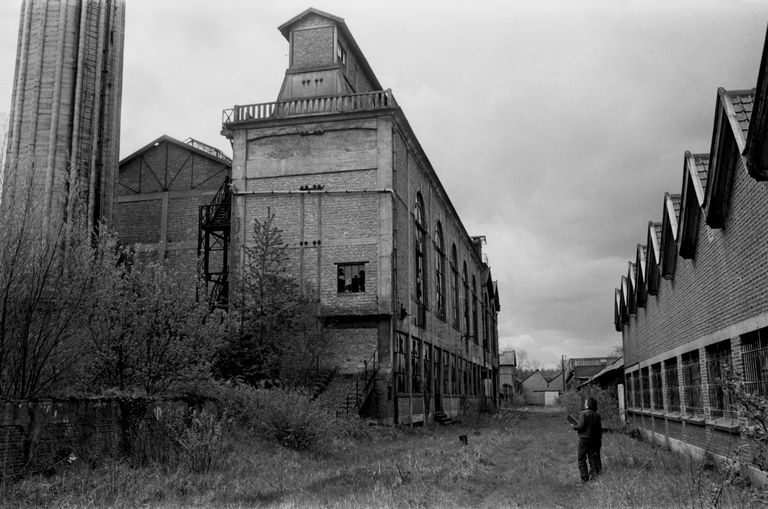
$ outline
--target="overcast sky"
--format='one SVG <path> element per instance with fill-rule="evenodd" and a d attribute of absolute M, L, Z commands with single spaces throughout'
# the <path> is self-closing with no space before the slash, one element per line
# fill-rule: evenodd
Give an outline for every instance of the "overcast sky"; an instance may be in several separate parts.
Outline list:
<path fill-rule="evenodd" d="M 514 349 L 545 367 L 556 365 L 562 355 L 576 357 L 608 354 L 622 339 L 613 327 L 613 292 L 640 242 L 644 242 L 648 220 L 661 220 L 663 192 L 680 192 L 684 151 L 707 152 L 710 146 L 717 88 L 744 89 L 754 88 L 768 20 L 768 2 L 753 0 L 524 1 L 314 0 L 310 3 L 287 0 L 127 0 L 121 151 L 122 158 L 164 134 L 183 140 L 190 136 L 231 153 L 228 141 L 220 135 L 221 110 L 231 105 L 275 101 L 288 63 L 288 44 L 276 27 L 311 6 L 343 17 L 384 88 L 392 89 L 470 234 L 485 235 L 493 276 L 499 283 L 501 306 L 499 330 L 502 349 Z M 9 112 L 21 1 L 0 1 L 0 112 Z"/>

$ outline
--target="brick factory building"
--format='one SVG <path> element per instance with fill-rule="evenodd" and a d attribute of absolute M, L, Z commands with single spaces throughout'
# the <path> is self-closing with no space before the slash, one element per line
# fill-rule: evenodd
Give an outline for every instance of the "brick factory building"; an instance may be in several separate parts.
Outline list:
<path fill-rule="evenodd" d="M 4 171 L 2 202 L 6 206 L 22 206 L 27 204 L 26 196 L 30 196 L 33 217 L 41 219 L 41 226 L 54 230 L 74 213 L 75 195 L 79 198 L 88 226 L 93 227 L 100 221 L 111 222 L 115 181 L 118 165 L 125 5 L 123 0 L 25 0 L 22 4 L 12 102 L 9 124 L 7 155 Z"/>
<path fill-rule="evenodd" d="M 739 427 L 747 422 L 733 409 L 728 393 L 723 390 L 721 379 L 731 368 L 742 378 L 750 392 L 768 397 L 768 271 L 764 268 L 768 250 L 768 195 L 765 182 L 768 176 L 768 44 L 767 37 L 756 89 L 735 91 L 717 90 L 713 132 L 708 153 L 685 153 L 682 163 L 682 186 L 678 194 L 664 194 L 661 222 L 649 222 L 644 245 L 637 244 L 636 255 L 615 294 L 614 314 L 616 330 L 623 332 L 624 376 L 629 423 L 675 448 L 730 456 L 739 440 Z"/>
<path fill-rule="evenodd" d="M 265 220 L 269 209 L 289 246 L 293 273 L 302 283 L 309 284 L 318 292 L 333 336 L 326 363 L 338 371 L 328 390 L 345 393 L 355 401 L 354 410 L 386 422 L 411 423 L 447 419 L 460 413 L 467 402 L 497 404 L 499 389 L 497 315 L 499 308 L 497 289 L 482 251 L 485 238 L 468 234 L 390 89 L 383 90 L 343 19 L 311 8 L 278 28 L 290 44 L 289 63 L 277 102 L 235 107 L 224 111 L 223 132 L 233 144 L 231 260 L 232 285 L 243 266 L 244 246 L 251 244 L 253 218 Z M 354 379 L 375 369 L 375 383 L 354 385 Z"/>
<path fill-rule="evenodd" d="M 201 209 L 206 210 L 229 180 L 232 160 L 220 150 L 191 138 L 182 142 L 169 136 L 161 136 L 120 161 L 115 200 L 114 227 L 123 243 L 130 245 L 140 244 L 142 249 L 153 254 L 159 259 L 165 259 L 192 275 L 200 271 L 214 284 L 226 276 L 228 238 L 201 226 Z"/>

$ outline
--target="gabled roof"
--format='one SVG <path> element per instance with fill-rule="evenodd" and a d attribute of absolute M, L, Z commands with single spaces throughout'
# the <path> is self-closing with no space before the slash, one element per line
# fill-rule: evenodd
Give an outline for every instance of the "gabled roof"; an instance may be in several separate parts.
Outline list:
<path fill-rule="evenodd" d="M 349 49 L 354 53 L 355 57 L 374 88 L 374 90 L 382 90 L 382 87 L 375 75 L 368 62 L 351 33 L 343 18 L 315 8 L 309 8 L 282 24 L 278 28 L 282 35 L 290 42 L 290 32 L 292 27 L 298 22 L 306 17 L 314 15 L 326 18 L 337 26 L 343 37 L 350 47 Z"/>
<path fill-rule="evenodd" d="M 619 374 L 623 375 L 623 371 L 624 363 L 623 357 L 620 358 L 594 375 L 588 380 L 579 385 L 578 388 L 582 387 L 589 384 L 597 382 L 604 376 L 611 373 Z"/>
<path fill-rule="evenodd" d="M 768 30 L 767 30 L 759 69 L 752 114 L 750 121 L 750 131 L 747 137 L 746 145 L 742 153 L 745 157 L 749 175 L 759 181 L 768 180 L 768 146 L 764 141 L 768 133 Z"/>
<path fill-rule="evenodd" d="M 638 243 L 637 248 L 635 264 L 636 276 L 635 297 L 637 307 L 645 307 L 647 301 L 646 270 L 647 270 L 646 263 L 647 246 L 639 244 Z"/>
<path fill-rule="evenodd" d="M 661 276 L 668 279 L 673 279 L 677 255 L 677 244 L 678 222 L 681 199 L 679 194 L 672 195 L 665 192 L 663 212 L 661 247 L 660 251 L 661 255 Z"/>
<path fill-rule="evenodd" d="M 622 276 L 620 288 L 621 288 L 621 303 L 620 312 L 622 323 L 628 322 L 629 318 L 629 307 L 628 292 L 629 290 L 628 285 L 628 281 L 626 276 Z"/>
<path fill-rule="evenodd" d="M 661 231 L 662 223 L 650 221 L 648 224 L 647 241 L 648 248 L 646 254 L 646 269 L 647 281 L 646 279 L 647 292 L 652 295 L 656 295 L 658 291 L 660 274 L 660 269 L 659 265 L 661 260 Z"/>
<path fill-rule="evenodd" d="M 200 155 L 225 166 L 231 167 L 231 159 L 216 148 L 202 143 L 190 138 L 185 143 L 167 135 L 162 135 L 123 159 L 119 162 L 119 166 L 123 166 L 138 157 L 164 143 L 172 144 Z"/>
<path fill-rule="evenodd" d="M 621 307 L 621 292 L 619 288 L 615 288 L 614 301 L 614 322 L 615 328 L 617 332 L 622 332 Z"/>
<path fill-rule="evenodd" d="M 532 373 L 527 376 L 523 379 L 522 378 L 521 383 L 525 383 L 527 381 L 535 375 L 538 375 L 541 379 L 543 381 L 546 383 L 546 379 L 541 372 L 537 369 Z"/>
<path fill-rule="evenodd" d="M 636 314 L 637 309 L 636 300 L 636 268 L 635 264 L 631 260 L 628 264 L 628 272 L 627 276 L 628 284 L 628 288 L 627 305 L 629 314 Z"/>
<path fill-rule="evenodd" d="M 698 235 L 699 220 L 702 214 L 704 199 L 704 188 L 707 178 L 709 154 L 692 154 L 686 150 L 684 158 L 683 181 L 682 188 L 680 218 L 678 229 L 679 251 L 681 257 L 690 259 L 694 257 Z"/>
<path fill-rule="evenodd" d="M 745 164 L 741 155 L 745 149 L 755 90 L 727 91 L 720 87 L 717 94 L 713 134 L 711 145 L 707 184 L 705 190 L 705 198 L 704 202 L 707 224 L 713 228 L 723 228 L 729 205 L 732 173 L 740 163 Z"/>

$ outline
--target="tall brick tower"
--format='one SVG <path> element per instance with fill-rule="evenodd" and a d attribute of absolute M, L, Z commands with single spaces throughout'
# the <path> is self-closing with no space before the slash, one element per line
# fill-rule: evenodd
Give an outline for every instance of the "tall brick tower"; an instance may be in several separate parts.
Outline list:
<path fill-rule="evenodd" d="M 29 203 L 44 228 L 55 228 L 75 213 L 75 202 L 79 213 L 87 214 L 87 225 L 92 228 L 100 221 L 111 222 L 115 179 L 118 166 L 125 0 L 24 0 L 22 5 L 7 151 L 2 194 L 4 206 L 20 206 Z"/>

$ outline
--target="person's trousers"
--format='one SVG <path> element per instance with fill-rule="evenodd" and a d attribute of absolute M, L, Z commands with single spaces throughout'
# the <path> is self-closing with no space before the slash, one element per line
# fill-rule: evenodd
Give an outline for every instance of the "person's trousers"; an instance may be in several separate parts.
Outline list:
<path fill-rule="evenodd" d="M 578 465 L 581 479 L 584 483 L 600 474 L 602 466 L 600 454 L 601 444 L 601 440 L 596 440 L 580 438 L 578 446 Z"/>

